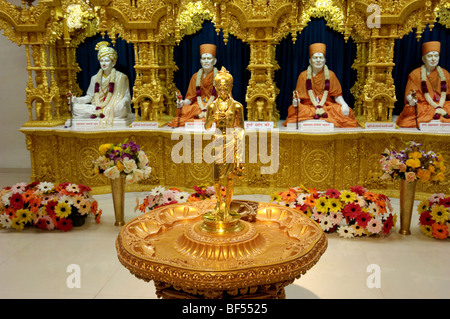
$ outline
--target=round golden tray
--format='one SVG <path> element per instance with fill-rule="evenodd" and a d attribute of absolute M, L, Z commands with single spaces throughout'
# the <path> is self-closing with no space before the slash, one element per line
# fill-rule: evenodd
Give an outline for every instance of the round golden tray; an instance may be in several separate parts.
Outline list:
<path fill-rule="evenodd" d="M 121 230 L 116 241 L 116 247 L 120 262 L 135 276 L 146 281 L 154 280 L 156 288 L 157 296 L 163 298 L 285 298 L 284 287 L 290 284 L 313 266 L 327 248 L 327 240 L 319 225 L 297 210 L 273 204 L 234 200 L 231 205 L 232 210 L 241 214 L 240 226 L 232 231 L 214 232 L 208 231 L 201 216 L 213 208 L 216 202 L 209 200 L 164 206 L 142 215 L 128 222 Z"/>

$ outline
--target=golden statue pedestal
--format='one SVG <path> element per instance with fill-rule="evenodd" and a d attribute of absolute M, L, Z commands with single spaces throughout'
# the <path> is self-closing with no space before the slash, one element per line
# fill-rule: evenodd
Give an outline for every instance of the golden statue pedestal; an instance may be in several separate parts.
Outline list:
<path fill-rule="evenodd" d="M 119 261 L 135 276 L 146 281 L 154 280 L 157 296 L 164 299 L 179 298 L 212 298 L 216 299 L 237 298 L 285 298 L 284 287 L 290 284 L 315 265 L 327 247 L 327 240 L 319 225 L 303 214 L 293 209 L 273 204 L 234 200 L 231 205 L 231 210 L 240 214 L 240 219 L 233 218 L 219 227 L 207 214 L 215 207 L 216 201 L 208 200 L 166 206 L 153 210 L 130 221 L 122 228 L 116 241 L 116 245 Z"/>

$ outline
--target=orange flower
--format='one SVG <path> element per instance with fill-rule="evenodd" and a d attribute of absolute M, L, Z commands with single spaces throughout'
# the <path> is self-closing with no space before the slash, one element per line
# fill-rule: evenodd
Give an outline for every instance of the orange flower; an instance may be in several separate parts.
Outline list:
<path fill-rule="evenodd" d="M 199 197 L 195 196 L 195 194 L 191 194 L 188 198 L 187 201 L 189 202 L 200 201 Z"/>
<path fill-rule="evenodd" d="M 367 192 L 364 193 L 363 197 L 367 200 L 371 201 L 375 201 L 375 203 L 378 199 L 378 195 L 376 193 L 367 191 Z"/>
<path fill-rule="evenodd" d="M 309 188 L 308 191 L 310 193 L 312 197 L 317 198 L 319 197 L 318 191 L 314 188 Z"/>
<path fill-rule="evenodd" d="M 98 213 L 95 218 L 95 221 L 97 224 L 100 223 L 100 219 L 102 214 L 102 210 L 100 209 L 98 212 Z"/>
<path fill-rule="evenodd" d="M 294 202 L 295 201 L 297 197 L 296 192 L 292 189 L 290 189 L 286 191 L 281 193 L 282 200 L 288 203 Z"/>
<path fill-rule="evenodd" d="M 31 211 L 36 214 L 38 213 L 41 201 L 42 200 L 38 197 L 34 197 L 30 200 L 29 207 L 30 211 Z"/>
<path fill-rule="evenodd" d="M 419 169 L 417 173 L 417 178 L 420 179 L 425 182 L 429 181 L 431 176 L 431 172 L 429 170 L 425 170 Z"/>
<path fill-rule="evenodd" d="M 432 236 L 438 239 L 446 239 L 448 236 L 449 235 L 448 230 L 446 225 L 442 225 L 437 223 L 434 223 L 432 226 Z"/>
<path fill-rule="evenodd" d="M 305 201 L 305 204 L 310 207 L 313 207 L 315 204 L 315 200 L 313 196 L 311 195 L 307 197 Z"/>
<path fill-rule="evenodd" d="M 416 158 L 411 158 L 406 161 L 406 165 L 412 168 L 416 168 L 420 167 L 420 160 Z"/>

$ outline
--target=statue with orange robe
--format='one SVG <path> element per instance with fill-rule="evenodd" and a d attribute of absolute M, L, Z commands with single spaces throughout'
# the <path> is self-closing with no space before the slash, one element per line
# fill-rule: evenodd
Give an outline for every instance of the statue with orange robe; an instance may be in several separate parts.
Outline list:
<path fill-rule="evenodd" d="M 447 84 L 450 80 L 450 73 L 438 65 L 440 56 L 440 42 L 436 41 L 430 41 L 422 44 L 422 60 L 424 64 L 410 73 L 408 77 L 408 81 L 405 90 L 405 105 L 396 122 L 399 127 L 418 127 L 419 123 L 427 123 L 434 119 L 449 123 L 450 121 L 450 90 Z"/>
<path fill-rule="evenodd" d="M 283 125 L 287 127 L 287 123 L 296 123 L 306 120 L 317 119 L 321 119 L 334 124 L 337 127 L 358 127 L 353 111 L 343 99 L 341 86 L 334 72 L 328 69 L 325 63 L 326 45 L 322 43 L 314 43 L 309 46 L 310 65 L 307 70 L 302 72 L 298 78 L 292 104 L 288 110 L 288 116 Z"/>
<path fill-rule="evenodd" d="M 201 69 L 191 77 L 187 92 L 184 100 L 177 101 L 177 115 L 168 126 L 175 127 L 185 126 L 185 123 L 199 119 L 205 120 L 207 107 L 214 101 L 217 95 L 214 86 L 214 80 L 217 75 L 218 71 L 214 66 L 217 62 L 216 57 L 216 46 L 212 44 L 202 44 L 200 47 L 200 53 L 201 57 L 200 61 L 201 65 Z"/>

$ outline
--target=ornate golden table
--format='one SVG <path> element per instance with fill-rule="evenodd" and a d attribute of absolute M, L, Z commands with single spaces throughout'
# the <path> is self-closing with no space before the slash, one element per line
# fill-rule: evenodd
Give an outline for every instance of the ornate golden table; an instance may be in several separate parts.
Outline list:
<path fill-rule="evenodd" d="M 293 209 L 273 204 L 234 200 L 231 208 L 240 214 L 238 222 L 221 229 L 210 230 L 207 219 L 201 217 L 213 208 L 216 202 L 212 200 L 180 204 L 175 204 L 158 208 L 129 221 L 121 230 L 116 241 L 116 248 L 120 262 L 135 276 L 146 281 L 154 281 L 158 298 L 166 299 L 175 298 L 214 298 L 218 299 L 235 298 L 285 298 L 284 287 L 290 284 L 315 265 L 327 247 L 327 240 L 319 225 L 303 214 Z"/>

